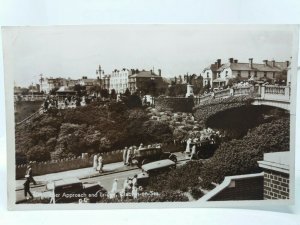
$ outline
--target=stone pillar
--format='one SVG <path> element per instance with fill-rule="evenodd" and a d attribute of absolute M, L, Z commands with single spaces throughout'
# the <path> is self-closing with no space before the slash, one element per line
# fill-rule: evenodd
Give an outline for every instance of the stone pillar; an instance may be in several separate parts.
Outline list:
<path fill-rule="evenodd" d="M 284 152 L 268 153 L 264 154 L 264 161 L 258 161 L 259 167 L 263 168 L 264 174 L 264 199 L 290 199 L 290 152 L 286 151 L 288 152 Z"/>
<path fill-rule="evenodd" d="M 187 90 L 186 97 L 193 97 L 194 96 L 193 89 L 193 85 L 187 84 Z"/>

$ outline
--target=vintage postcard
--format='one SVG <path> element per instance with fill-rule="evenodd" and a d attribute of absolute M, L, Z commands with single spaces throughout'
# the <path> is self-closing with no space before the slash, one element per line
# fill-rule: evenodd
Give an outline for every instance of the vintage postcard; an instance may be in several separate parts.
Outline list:
<path fill-rule="evenodd" d="M 165 207 L 229 207 L 283 204 L 293 204 L 294 198 L 295 115 L 298 44 L 298 25 L 174 25 L 113 25 L 26 27 L 2 27 L 6 101 L 8 165 L 8 199 L 9 209 L 83 209 Z"/>

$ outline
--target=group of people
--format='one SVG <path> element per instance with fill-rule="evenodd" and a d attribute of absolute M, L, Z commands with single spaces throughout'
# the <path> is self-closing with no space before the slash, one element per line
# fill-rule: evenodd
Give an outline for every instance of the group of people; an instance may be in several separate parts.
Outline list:
<path fill-rule="evenodd" d="M 95 156 L 94 154 L 93 161 L 93 168 L 94 170 L 100 172 L 98 173 L 102 173 L 103 171 L 103 165 L 104 167 L 103 160 L 104 162 L 102 154 L 98 155 L 100 154 L 96 154 Z"/>
<path fill-rule="evenodd" d="M 160 144 L 154 144 L 146 146 L 142 145 L 144 144 L 142 142 L 139 147 L 135 146 L 125 147 L 123 151 L 123 161 L 124 165 L 129 165 L 130 167 L 133 163 L 132 161 L 138 150 L 149 148 L 159 148 L 160 146 Z"/>
<path fill-rule="evenodd" d="M 133 178 L 129 177 L 126 178 L 123 185 L 121 192 L 118 191 L 118 179 L 115 178 L 113 183 L 111 191 L 109 196 L 110 198 L 114 198 L 118 197 L 118 195 L 122 198 L 133 197 L 131 198 L 136 199 L 138 196 L 138 192 L 140 188 L 138 188 L 138 184 L 137 175 L 136 176 L 135 174 Z"/>
<path fill-rule="evenodd" d="M 199 135 L 196 136 L 198 137 L 193 138 L 189 138 L 186 140 L 185 141 L 186 145 L 185 149 L 185 153 L 190 156 L 190 159 L 192 159 L 196 158 L 197 151 L 197 147 L 200 147 L 204 142 L 207 143 L 209 142 L 209 144 L 215 144 L 218 138 L 222 136 L 221 135 L 219 131 L 214 131 L 214 130 L 210 128 L 207 128 L 200 131 Z"/>
<path fill-rule="evenodd" d="M 49 108 L 58 108 L 58 98 L 55 96 L 50 96 L 50 97 L 48 96 L 45 100 L 43 106 L 44 112 L 47 112 Z"/>

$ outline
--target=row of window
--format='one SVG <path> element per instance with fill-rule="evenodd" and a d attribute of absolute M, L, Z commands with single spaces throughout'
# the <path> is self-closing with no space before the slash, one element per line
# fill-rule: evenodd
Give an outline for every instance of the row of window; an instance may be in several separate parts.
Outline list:
<path fill-rule="evenodd" d="M 241 71 L 238 71 L 237 74 L 238 77 L 241 77 Z M 251 78 L 251 71 L 248 71 L 248 78 Z M 254 76 L 256 79 L 257 75 L 257 71 L 254 71 Z M 277 73 L 273 72 L 273 78 L 275 78 L 276 74 Z M 228 77 L 228 71 L 226 71 L 225 77 Z M 267 77 L 267 72 L 264 72 L 264 77 Z M 207 78 L 209 78 L 209 73 L 207 73 Z M 220 73 L 218 73 L 218 78 L 220 78 Z"/>

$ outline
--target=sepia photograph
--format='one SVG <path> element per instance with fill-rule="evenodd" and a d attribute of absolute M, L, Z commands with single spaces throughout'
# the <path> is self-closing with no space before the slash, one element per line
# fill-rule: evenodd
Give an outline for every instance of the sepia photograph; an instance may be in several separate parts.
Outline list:
<path fill-rule="evenodd" d="M 225 202 L 226 206 L 253 205 L 268 203 L 288 205 L 294 202 L 295 164 L 295 112 L 298 45 L 298 25 L 219 25 L 181 24 L 133 25 L 119 25 L 3 27 L 2 31 L 6 98 L 8 166 L 8 201 L 11 207 L 17 206 L 27 210 L 34 205 L 55 207 L 59 205 L 80 205 L 81 209 L 93 205 L 126 207 L 132 205 L 146 207 L 168 203 L 170 207 L 194 207 L 217 206 Z"/>

